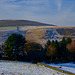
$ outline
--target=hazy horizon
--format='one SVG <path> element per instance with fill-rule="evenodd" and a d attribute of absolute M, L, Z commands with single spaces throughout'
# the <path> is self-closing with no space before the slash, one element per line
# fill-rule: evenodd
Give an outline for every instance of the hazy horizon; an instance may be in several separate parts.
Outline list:
<path fill-rule="evenodd" d="M 75 26 L 75 0 L 0 0 L 0 20 L 27 20 L 40 22 L 50 24 L 61 26 Z"/>

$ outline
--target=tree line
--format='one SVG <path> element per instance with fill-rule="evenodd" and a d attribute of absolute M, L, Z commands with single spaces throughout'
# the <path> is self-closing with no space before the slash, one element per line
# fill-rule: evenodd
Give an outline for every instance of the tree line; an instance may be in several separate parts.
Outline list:
<path fill-rule="evenodd" d="M 65 39 L 64 36 L 62 40 L 58 42 L 57 40 L 53 41 L 55 40 L 51 41 L 49 39 L 46 43 L 44 48 L 42 47 L 43 46 L 35 42 L 27 41 L 26 41 L 24 37 L 20 34 L 19 34 L 14 33 L 10 35 L 5 42 L 4 45 L 3 44 L 0 48 L 0 59 L 7 60 L 11 60 L 24 61 L 36 63 L 39 62 L 43 62 L 43 61 L 47 63 L 54 62 L 66 62 L 75 61 L 74 57 L 75 58 L 74 52 L 75 54 L 75 42 L 70 38 Z"/>

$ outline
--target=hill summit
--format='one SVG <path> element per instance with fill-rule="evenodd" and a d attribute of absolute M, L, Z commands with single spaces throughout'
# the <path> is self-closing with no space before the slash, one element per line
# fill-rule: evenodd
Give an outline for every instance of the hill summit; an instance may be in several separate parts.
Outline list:
<path fill-rule="evenodd" d="M 24 20 L 0 20 L 0 27 L 13 26 L 55 26 L 51 24 L 47 24 L 34 21 Z"/>

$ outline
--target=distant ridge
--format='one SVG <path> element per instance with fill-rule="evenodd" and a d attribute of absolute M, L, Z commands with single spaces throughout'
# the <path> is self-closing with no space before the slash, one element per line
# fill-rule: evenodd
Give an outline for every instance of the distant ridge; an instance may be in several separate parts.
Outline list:
<path fill-rule="evenodd" d="M 51 24 L 47 24 L 34 21 L 24 20 L 0 20 L 0 27 L 13 26 L 55 26 Z"/>

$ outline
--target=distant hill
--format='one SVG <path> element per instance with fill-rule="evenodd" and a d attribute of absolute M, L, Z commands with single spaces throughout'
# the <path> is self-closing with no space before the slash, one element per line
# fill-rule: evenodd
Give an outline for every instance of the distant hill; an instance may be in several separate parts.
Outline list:
<path fill-rule="evenodd" d="M 47 24 L 38 22 L 26 20 L 0 20 L 0 27 L 13 26 L 55 26 L 51 24 Z"/>

